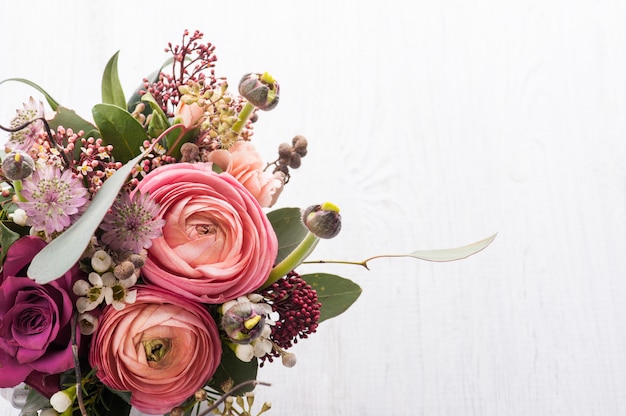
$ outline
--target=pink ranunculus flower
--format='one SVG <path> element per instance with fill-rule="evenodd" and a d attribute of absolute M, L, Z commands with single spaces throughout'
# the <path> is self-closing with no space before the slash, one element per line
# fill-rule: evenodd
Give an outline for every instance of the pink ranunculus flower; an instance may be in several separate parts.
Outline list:
<path fill-rule="evenodd" d="M 35 237 L 23 237 L 9 247 L 0 279 L 0 387 L 12 387 L 23 381 L 30 375 L 36 378 L 65 371 L 74 367 L 71 339 L 71 320 L 75 300 L 72 290 L 73 283 L 83 275 L 76 266 L 59 278 L 45 285 L 41 285 L 25 276 L 25 270 L 33 258 L 46 244 L 42 239 Z M 76 333 L 78 344 L 80 341 L 80 334 Z"/>
<path fill-rule="evenodd" d="M 155 239 L 149 249 L 146 263 L 142 270 L 145 281 L 198 301 L 217 304 L 249 293 L 264 284 L 277 256 L 277 238 L 269 221 L 256 199 L 230 174 L 213 172 L 211 163 L 178 163 L 160 167 L 149 173 L 139 184 L 137 190 L 149 193 L 154 201 L 160 205 L 157 217 L 166 220 L 161 237 Z"/>
<path fill-rule="evenodd" d="M 128 305 L 121 311 L 110 306 L 106 307 L 99 320 L 99 326 L 90 350 L 89 361 L 92 367 L 97 369 L 97 377 L 106 385 L 113 389 L 131 392 L 130 404 L 146 414 L 165 414 L 180 404 L 204 385 L 219 366 L 222 351 L 217 325 L 205 307 L 162 289 L 154 287 L 138 286 L 137 298 L 134 304 Z"/>
<path fill-rule="evenodd" d="M 262 207 L 271 207 L 276 201 L 283 188 L 284 182 L 284 176 L 274 175 L 268 171 L 264 171 L 264 162 L 252 143 L 245 141 L 238 141 L 227 150 L 223 149 L 214 151 L 209 154 L 209 161 L 214 163 L 218 166 L 225 172 L 229 173 L 237 179 L 257 200 Z"/>

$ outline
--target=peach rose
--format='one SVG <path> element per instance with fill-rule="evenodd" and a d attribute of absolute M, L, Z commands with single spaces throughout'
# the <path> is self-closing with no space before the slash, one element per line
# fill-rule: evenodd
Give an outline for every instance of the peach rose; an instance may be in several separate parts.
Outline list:
<path fill-rule="evenodd" d="M 276 175 L 269 172 L 263 171 L 264 165 L 260 155 L 251 143 L 246 141 L 238 141 L 227 150 L 222 149 L 214 151 L 209 154 L 209 161 L 214 163 L 218 166 L 225 172 L 229 173 L 237 179 L 257 200 L 262 207 L 271 207 L 276 201 L 283 188 L 284 182 L 284 174 Z"/>
<path fill-rule="evenodd" d="M 131 392 L 131 404 L 142 412 L 149 414 L 164 414 L 180 404 L 206 383 L 218 367 L 221 356 L 221 344 L 217 326 L 210 314 L 203 306 L 158 288 L 139 286 L 136 302 L 119 311 L 110 306 L 106 307 L 99 321 L 98 329 L 93 339 L 89 357 L 90 366 L 97 368 L 97 377 L 106 385 L 112 389 Z"/>
<path fill-rule="evenodd" d="M 149 173 L 139 184 L 137 190 L 149 194 L 160 207 L 157 217 L 166 220 L 161 237 L 154 240 L 141 273 L 146 281 L 197 301 L 218 304 L 249 293 L 264 283 L 274 263 L 277 252 L 277 238 L 269 221 L 256 199 L 235 179 L 229 173 L 218 174 L 212 171 L 211 163 L 178 163 L 160 167 Z"/>

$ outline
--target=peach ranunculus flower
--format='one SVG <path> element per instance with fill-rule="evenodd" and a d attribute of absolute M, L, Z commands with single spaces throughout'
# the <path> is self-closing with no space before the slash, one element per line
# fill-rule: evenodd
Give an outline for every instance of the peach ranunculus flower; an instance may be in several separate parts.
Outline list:
<path fill-rule="evenodd" d="M 278 241 L 271 224 L 256 199 L 230 174 L 213 172 L 211 163 L 178 163 L 159 167 L 151 172 L 138 184 L 137 191 L 150 194 L 152 199 L 160 206 L 157 217 L 166 221 L 161 237 L 154 239 L 142 271 L 145 281 L 201 302 L 217 304 L 242 296 L 260 287 L 265 281 L 276 258 Z"/>
<path fill-rule="evenodd" d="M 174 116 L 174 122 L 179 122 L 183 124 L 187 130 L 189 130 L 197 126 L 202 120 L 204 116 L 205 111 L 204 107 L 201 106 L 196 103 L 187 104 L 182 101 L 180 101 L 175 111 Z"/>
<path fill-rule="evenodd" d="M 139 286 L 136 302 L 119 311 L 110 306 L 105 309 L 99 320 L 98 329 L 92 341 L 89 359 L 91 366 L 97 369 L 97 376 L 106 385 L 112 389 L 131 392 L 131 404 L 143 413 L 161 415 L 169 412 L 201 388 L 217 369 L 221 358 L 221 343 L 216 323 L 204 306 L 158 288 Z"/>
<path fill-rule="evenodd" d="M 227 150 L 223 149 L 217 150 L 209 153 L 208 160 L 214 163 L 224 171 L 232 175 L 255 197 L 262 207 L 270 207 L 275 203 L 283 188 L 285 176 L 280 171 L 278 175 L 263 171 L 264 165 L 260 155 L 251 143 L 247 141 L 238 141 Z"/>

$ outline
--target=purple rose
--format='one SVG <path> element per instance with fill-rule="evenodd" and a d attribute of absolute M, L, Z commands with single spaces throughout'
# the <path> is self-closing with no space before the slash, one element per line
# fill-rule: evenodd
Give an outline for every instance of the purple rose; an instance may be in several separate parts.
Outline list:
<path fill-rule="evenodd" d="M 8 250 L 0 280 L 0 387 L 12 387 L 23 381 L 31 374 L 56 374 L 74 367 L 71 342 L 71 318 L 73 313 L 74 297 L 72 290 L 73 283 L 80 275 L 79 267 L 74 267 L 63 276 L 54 281 L 44 285 L 40 285 L 26 276 L 27 267 L 33 258 L 46 244 L 42 239 L 34 237 L 24 237 L 14 243 Z"/>

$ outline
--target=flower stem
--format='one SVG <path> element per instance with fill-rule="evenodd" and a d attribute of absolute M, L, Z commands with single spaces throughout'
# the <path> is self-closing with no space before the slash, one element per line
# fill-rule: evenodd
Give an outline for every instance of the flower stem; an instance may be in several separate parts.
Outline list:
<path fill-rule="evenodd" d="M 240 113 L 239 112 L 238 120 L 233 124 L 232 129 L 235 133 L 239 134 L 254 111 L 255 106 L 249 102 L 246 103 Z"/>
<path fill-rule="evenodd" d="M 319 241 L 319 237 L 309 231 L 305 237 L 293 251 L 272 269 L 266 281 L 260 289 L 265 289 L 282 277 L 291 271 L 296 267 L 303 262 L 303 260 L 309 256 Z"/>
<path fill-rule="evenodd" d="M 78 355 L 78 348 L 76 338 L 76 332 L 78 321 L 77 313 L 74 313 L 72 317 L 71 326 L 71 334 L 72 350 L 74 361 L 74 368 L 76 380 L 76 389 L 77 399 L 80 410 L 82 416 L 87 416 L 87 412 L 84 404 L 82 392 L 82 379 L 80 365 L 80 361 Z"/>
<path fill-rule="evenodd" d="M 241 383 L 235 386 L 223 395 L 217 400 L 208 408 L 197 416 L 206 416 L 210 414 L 214 410 L 224 401 L 231 396 L 233 392 L 243 387 L 250 385 L 260 385 L 271 386 L 270 383 L 254 380 L 249 380 Z"/>
<path fill-rule="evenodd" d="M 13 180 L 13 186 L 15 193 L 15 194 L 20 202 L 26 202 L 26 199 L 22 196 L 21 192 L 23 188 L 22 180 Z"/>

